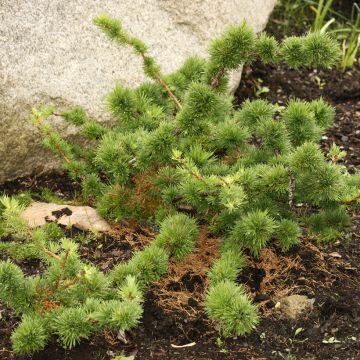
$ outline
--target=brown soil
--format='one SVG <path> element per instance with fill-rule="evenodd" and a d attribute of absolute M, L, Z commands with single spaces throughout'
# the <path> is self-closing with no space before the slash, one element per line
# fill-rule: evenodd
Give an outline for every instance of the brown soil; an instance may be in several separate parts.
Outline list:
<path fill-rule="evenodd" d="M 263 250 L 258 260 L 249 259 L 248 268 L 239 276 L 239 282 L 245 283 L 254 301 L 258 303 L 262 317 L 259 327 L 249 336 L 238 338 L 220 339 L 214 326 L 207 317 L 202 306 L 203 296 L 206 289 L 206 272 L 218 254 L 218 240 L 208 236 L 206 228 L 202 229 L 195 252 L 181 263 L 171 263 L 168 274 L 147 290 L 144 313 L 140 326 L 127 334 L 127 344 L 117 338 L 117 334 L 106 332 L 93 337 L 70 351 L 65 351 L 53 340 L 45 350 L 34 356 L 34 360 L 50 360 L 111 359 L 120 354 L 135 355 L 135 359 L 250 359 L 283 359 L 290 353 L 301 359 L 311 358 L 320 360 L 337 359 L 341 360 L 360 359 L 360 245 L 360 212 L 353 210 L 353 222 L 345 235 L 333 244 L 319 248 L 311 238 L 304 238 L 302 244 L 288 253 L 284 253 L 273 247 Z M 360 66 L 345 73 L 337 71 L 294 71 L 282 66 L 265 66 L 258 64 L 247 69 L 236 95 L 239 102 L 248 97 L 253 98 L 260 79 L 271 91 L 260 96 L 283 105 L 291 96 L 309 100 L 322 96 L 336 107 L 336 120 L 334 126 L 328 130 L 322 144 L 325 152 L 334 141 L 348 152 L 344 163 L 352 173 L 360 167 Z M 116 262 L 128 259 L 134 250 L 141 248 L 155 236 L 152 227 L 124 223 L 114 229 L 112 234 L 82 246 L 82 255 L 105 271 L 112 268 Z M 38 190 L 43 184 L 70 197 L 78 186 L 63 175 L 37 179 L 26 179 L 8 184 L 1 189 L 9 193 L 15 193 L 28 188 Z M 302 294 L 315 299 L 314 310 L 295 321 L 283 319 L 275 308 L 277 299 L 288 294 Z M 0 304 L 0 359 L 19 359 L 11 350 L 10 335 L 18 320 L 9 309 Z M 30 273 L 37 272 L 41 264 L 34 262 L 25 262 L 21 264 Z M 179 349 L 171 346 L 188 344 L 194 342 L 193 346 Z M 295 331 L 300 328 L 301 332 L 295 336 Z"/>

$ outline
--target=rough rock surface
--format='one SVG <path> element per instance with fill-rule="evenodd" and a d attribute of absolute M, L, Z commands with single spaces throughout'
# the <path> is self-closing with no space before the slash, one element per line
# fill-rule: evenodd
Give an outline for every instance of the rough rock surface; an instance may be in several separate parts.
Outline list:
<path fill-rule="evenodd" d="M 314 299 L 310 299 L 303 295 L 291 295 L 280 299 L 278 302 L 278 308 L 287 318 L 296 320 L 303 313 L 312 309 L 314 303 Z"/>
<path fill-rule="evenodd" d="M 79 229 L 85 231 L 92 231 L 105 232 L 109 230 L 110 228 L 109 224 L 103 219 L 99 215 L 96 210 L 88 206 L 80 206 L 60 205 L 52 203 L 34 202 L 27 207 L 21 215 L 22 218 L 27 221 L 29 227 L 33 228 L 45 225 L 48 222 L 54 222 L 70 228 L 74 226 Z"/>
<path fill-rule="evenodd" d="M 274 5 L 276 0 L 251 1 L 247 0 L 185 0 L 181 1 L 169 0 L 131 0 L 117 1 L 79 0 L 65 1 L 61 0 L 43 1 L 0 0 L 0 157 L 1 161 L 0 174 L 0 183 L 21 176 L 45 171 L 58 166 L 53 156 L 42 147 L 38 132 L 29 122 L 30 111 L 33 106 L 40 103 L 53 104 L 60 107 L 65 107 L 77 104 L 84 106 L 90 115 L 100 120 L 107 120 L 104 104 L 104 98 L 118 80 L 129 86 L 135 86 L 144 80 L 141 68 L 141 61 L 127 48 L 120 48 L 108 41 L 92 23 L 93 17 L 104 12 L 121 19 L 125 27 L 148 44 L 166 73 L 173 71 L 191 54 L 204 55 L 210 39 L 222 32 L 229 24 L 241 22 L 245 18 L 256 31 L 262 30 Z M 65 126 L 60 120 L 59 127 L 65 136 L 74 136 L 75 128 Z M 239 72 L 234 79 L 239 81 Z"/>

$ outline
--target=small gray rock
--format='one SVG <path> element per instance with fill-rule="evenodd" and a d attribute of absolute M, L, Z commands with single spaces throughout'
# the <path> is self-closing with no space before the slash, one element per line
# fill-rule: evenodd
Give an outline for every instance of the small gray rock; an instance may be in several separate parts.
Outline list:
<path fill-rule="evenodd" d="M 295 320 L 302 314 L 305 312 L 312 310 L 315 299 L 311 299 L 306 296 L 302 295 L 291 295 L 282 298 L 278 300 L 279 306 L 277 307 L 285 317 Z"/>

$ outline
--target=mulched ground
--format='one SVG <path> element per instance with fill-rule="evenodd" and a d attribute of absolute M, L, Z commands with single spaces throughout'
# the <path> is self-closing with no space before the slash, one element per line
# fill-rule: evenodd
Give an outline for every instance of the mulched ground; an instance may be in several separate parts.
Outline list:
<path fill-rule="evenodd" d="M 261 323 L 250 336 L 225 340 L 219 338 L 218 333 L 204 313 L 202 302 L 206 284 L 206 271 L 218 255 L 218 240 L 208 236 L 207 229 L 203 228 L 195 252 L 181 263 L 172 263 L 166 276 L 147 290 L 144 315 L 138 328 L 128 333 L 125 343 L 117 338 L 117 334 L 108 332 L 93 337 L 71 351 L 66 351 L 57 345 L 55 340 L 42 352 L 34 356 L 34 360 L 50 360 L 110 359 L 120 354 L 135 355 L 135 359 L 255 359 L 283 359 L 290 353 L 301 359 L 337 359 L 341 360 L 360 359 L 360 212 L 353 210 L 353 224 L 343 237 L 330 246 L 319 248 L 313 240 L 305 237 L 301 246 L 285 254 L 274 248 L 264 249 L 257 261 L 249 259 L 249 265 L 239 278 L 239 282 L 247 284 L 249 292 L 258 304 L 262 315 Z M 334 126 L 328 130 L 322 142 L 325 152 L 334 141 L 348 153 L 344 163 L 352 173 L 360 167 L 360 66 L 344 73 L 337 71 L 292 71 L 283 66 L 265 66 L 258 64 L 246 69 L 236 96 L 239 102 L 246 98 L 255 98 L 255 93 L 262 87 L 268 87 L 270 91 L 259 96 L 283 105 L 291 96 L 310 100 L 322 96 L 336 107 L 336 120 Z M 81 245 L 82 256 L 107 271 L 120 261 L 128 259 L 135 249 L 140 249 L 154 237 L 154 228 L 125 223 L 113 229 L 113 233 L 96 241 Z M 64 176 L 57 176 L 34 179 L 26 179 L 6 184 L 0 189 L 10 193 L 33 189 L 38 190 L 43 186 L 51 187 L 60 197 L 72 197 L 77 186 Z M 295 321 L 282 319 L 275 307 L 277 297 L 289 294 L 302 294 L 315 299 L 314 310 Z M 18 319 L 0 303 L 0 359 L 20 359 L 11 352 L 10 334 Z M 23 263 L 23 267 L 34 273 L 41 264 Z M 176 349 L 172 345 L 185 345 L 194 342 L 194 346 Z M 296 330 L 302 328 L 300 332 L 295 336 Z"/>

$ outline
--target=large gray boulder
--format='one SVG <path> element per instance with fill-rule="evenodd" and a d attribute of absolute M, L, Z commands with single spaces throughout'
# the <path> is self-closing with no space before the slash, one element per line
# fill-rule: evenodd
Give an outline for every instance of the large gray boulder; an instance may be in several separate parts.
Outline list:
<path fill-rule="evenodd" d="M 122 20 L 124 26 L 147 43 L 166 73 L 173 71 L 191 54 L 205 55 L 209 40 L 220 33 L 230 24 L 239 23 L 245 18 L 257 32 L 263 29 L 277 0 L 181 0 L 126 0 L 118 1 L 78 0 L 66 1 L 60 0 L 44 1 L 0 0 L 0 178 L 0 182 L 31 174 L 38 174 L 60 166 L 52 154 L 43 148 L 38 131 L 29 122 L 31 107 L 41 103 L 53 104 L 60 107 L 83 105 L 90 115 L 102 121 L 108 120 L 104 106 L 104 98 L 118 80 L 129 86 L 136 86 L 144 80 L 141 68 L 141 61 L 127 48 L 120 48 L 107 40 L 93 24 L 92 19 L 100 13 L 107 13 Z M 65 136 L 75 136 L 75 129 L 58 121 L 57 125 Z M 240 79 L 239 72 L 233 77 L 235 85 Z"/>

